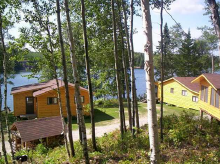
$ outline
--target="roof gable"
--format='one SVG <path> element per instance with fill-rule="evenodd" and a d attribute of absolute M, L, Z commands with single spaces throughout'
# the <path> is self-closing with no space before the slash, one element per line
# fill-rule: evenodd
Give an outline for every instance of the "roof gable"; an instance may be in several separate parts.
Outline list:
<path fill-rule="evenodd" d="M 15 94 L 17 93 L 29 91 L 33 91 L 34 93 L 33 97 L 34 96 L 37 96 L 41 94 L 45 93 L 52 90 L 57 89 L 57 84 L 55 79 L 45 82 L 32 84 L 16 87 L 13 87 L 11 91 L 11 94 Z M 64 82 L 62 80 L 58 80 L 59 84 L 59 87 L 63 87 L 64 86 Z M 88 90 L 82 87 L 80 87 L 80 90 L 83 90 L 88 92 Z M 69 86 L 74 87 L 75 87 L 75 85 L 71 83 L 68 83 Z"/>
<path fill-rule="evenodd" d="M 31 141 L 43 138 L 59 135 L 61 135 L 63 132 L 62 124 L 62 120 L 60 116 L 56 116 L 54 117 L 40 118 L 38 119 L 30 120 L 15 122 L 12 126 L 11 130 L 18 130 L 20 134 L 21 138 L 22 141 L 24 142 Z"/>
<path fill-rule="evenodd" d="M 164 83 L 172 80 L 175 81 L 187 89 L 193 92 L 199 93 L 200 88 L 199 85 L 200 84 L 197 84 L 191 83 L 192 80 L 196 78 L 197 77 L 174 77 L 169 79 L 168 79 L 164 81 Z M 159 85 L 161 83 L 160 81 Z"/>
<path fill-rule="evenodd" d="M 192 80 L 192 83 L 197 83 L 201 81 L 201 79 L 205 79 L 213 88 L 217 90 L 220 89 L 220 74 L 215 74 L 217 73 L 212 74 L 208 73 L 204 73 L 206 74 L 203 74 L 197 77 L 196 79 Z"/>
<path fill-rule="evenodd" d="M 174 77 L 174 79 L 183 85 L 190 90 L 195 92 L 199 93 L 200 88 L 199 84 L 193 83 L 190 82 L 196 78 L 197 77 Z"/>

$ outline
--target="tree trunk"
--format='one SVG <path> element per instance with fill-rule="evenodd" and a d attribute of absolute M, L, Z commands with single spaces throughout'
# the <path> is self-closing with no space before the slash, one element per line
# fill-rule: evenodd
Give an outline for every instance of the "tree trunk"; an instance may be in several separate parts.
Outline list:
<path fill-rule="evenodd" d="M 56 0 L 57 14 L 57 21 L 59 37 L 60 47 L 61 48 L 62 62 L 64 78 L 65 91 L 66 103 L 67 116 L 68 122 L 68 135 L 70 144 L 71 156 L 75 156 L 74 146 L 73 142 L 72 131 L 72 117 L 70 105 L 69 91 L 67 78 L 66 61 L 64 46 L 62 34 L 61 24 L 60 11 L 60 5 L 59 0 Z"/>
<path fill-rule="evenodd" d="M 147 98 L 148 119 L 149 134 L 150 146 L 150 148 L 151 155 L 150 156 L 150 160 L 152 164 L 157 164 L 160 162 L 159 149 L 158 131 L 157 118 L 156 106 L 155 97 L 154 73 L 153 60 L 153 52 L 152 31 L 151 18 L 150 14 L 149 1 L 147 0 L 141 0 L 142 15 L 143 23 L 144 36 L 146 40 L 146 43 L 144 47 L 145 61 L 146 78 Z"/>
<path fill-rule="evenodd" d="M 62 104 L 61 99 L 61 95 L 59 83 L 57 74 L 56 70 L 55 59 L 53 48 L 53 46 L 50 33 L 49 27 L 47 25 L 47 31 L 50 44 L 51 53 L 52 57 L 52 63 L 54 71 L 54 75 L 56 82 L 57 88 L 58 102 L 60 114 L 62 121 L 62 126 L 64 134 L 64 138 L 65 146 L 68 156 L 69 158 L 70 156 L 70 152 L 69 150 L 67 137 L 65 127 L 65 122 L 63 114 Z"/>
<path fill-rule="evenodd" d="M 160 120 L 160 128 L 161 138 L 161 142 L 163 142 L 163 89 L 164 73 L 164 56 L 163 41 L 163 0 L 161 0 L 161 10 L 160 14 L 161 22 L 160 26 L 161 38 L 161 108 L 160 115 L 161 113 Z"/>
<path fill-rule="evenodd" d="M 5 144 L 5 139 L 3 127 L 3 121 L 2 117 L 3 119 L 1 107 L 2 107 L 2 100 L 1 87 L 0 88 L 0 121 L 1 135 L 2 149 L 5 161 L 6 164 L 8 164 L 7 154 Z"/>
<path fill-rule="evenodd" d="M 122 21 L 120 8 L 119 4 L 119 0 L 117 0 L 118 7 L 119 11 L 120 20 L 119 25 L 119 29 L 121 34 L 122 50 L 122 56 L 123 64 L 124 74 L 126 90 L 127 102 L 129 124 L 129 128 L 132 133 L 132 121 L 131 108 L 130 93 L 129 82 L 127 70 L 128 70 L 127 63 L 127 56 L 125 55 L 124 46 L 124 41 L 122 27 Z M 123 0 L 122 0 L 122 4 L 124 17 L 125 28 L 126 34 L 127 41 L 128 57 L 130 56 L 130 46 L 128 34 L 127 24 L 127 20 L 126 11 L 124 11 Z"/>
<path fill-rule="evenodd" d="M 14 160 L 14 153 L 12 144 L 11 133 L 8 121 L 8 116 L 7 99 L 7 54 L 4 41 L 4 37 L 2 23 L 2 16 L 0 13 L 0 34 L 2 47 L 3 53 L 3 64 L 4 80 L 4 103 L 5 115 L 5 119 L 6 127 L 8 135 L 8 140 L 11 150 L 11 152 L 13 163 L 15 163 Z"/>
<path fill-rule="evenodd" d="M 116 26 L 115 17 L 114 4 L 114 0 L 111 0 L 112 14 L 112 23 L 113 33 L 114 49 L 115 68 L 116 70 L 116 78 L 117 88 L 119 104 L 120 123 L 121 138 L 122 137 L 123 139 L 124 130 L 123 113 L 123 103 L 121 91 L 121 85 L 120 81 L 121 82 L 119 74 L 119 69 L 118 58 L 118 54 L 117 41 Z"/>
<path fill-rule="evenodd" d="M 130 64 L 131 74 L 131 84 L 132 98 L 132 102 L 133 114 L 134 114 L 135 112 L 135 116 L 133 115 L 133 127 L 135 126 L 134 124 L 135 120 L 136 120 L 136 126 L 138 130 L 139 128 L 139 118 L 137 102 L 135 101 L 137 101 L 136 88 L 135 81 L 134 64 L 134 54 L 133 37 L 133 19 L 134 11 L 133 0 L 131 0 L 130 5 L 131 18 L 129 19 L 131 19 L 130 28 L 130 37 L 131 53 L 131 60 Z M 134 131 L 135 132 L 133 128 L 133 135 L 134 135 Z M 136 115 L 136 119 L 135 118 Z"/>
<path fill-rule="evenodd" d="M 73 71 L 73 75 L 75 82 L 74 81 L 75 86 L 75 90 L 76 106 L 78 115 L 79 126 L 81 129 L 82 138 L 83 150 L 85 161 L 88 164 L 89 162 L 88 150 L 87 145 L 87 140 L 85 123 L 83 113 L 83 108 L 81 100 L 80 91 L 80 80 L 78 74 L 77 67 L 77 63 L 76 58 L 74 52 L 74 45 L 72 29 L 70 20 L 69 11 L 69 7 L 68 0 L 65 0 L 65 4 L 66 16 L 67 20 L 68 34 L 70 46 L 70 54 L 72 66 Z"/>
<path fill-rule="evenodd" d="M 214 27 L 215 30 L 219 40 L 219 58 L 220 56 L 220 22 L 219 13 L 218 11 L 219 7 L 216 2 L 216 0 L 207 0 L 207 2 L 208 2 L 211 13 L 211 17 Z"/>
<path fill-rule="evenodd" d="M 65 127 L 65 123 L 63 113 L 62 105 L 61 100 L 61 96 L 59 84 L 58 78 L 56 70 L 55 57 L 53 49 L 53 45 L 51 37 L 51 35 L 49 27 L 49 18 L 47 18 L 47 22 L 46 26 L 43 26 L 42 17 L 42 16 L 39 10 L 38 6 L 39 4 L 37 0 L 35 0 L 34 3 L 34 7 L 37 13 L 38 13 L 39 19 L 39 23 L 40 27 L 44 30 L 46 30 L 49 42 L 49 44 L 50 50 L 48 50 L 51 54 L 52 66 L 53 64 L 54 77 L 56 81 L 57 87 L 58 102 L 60 114 L 62 121 L 62 126 L 64 134 L 64 137 L 65 147 L 69 158 L 70 156 L 70 152 L 69 150 L 67 136 L 65 132 L 66 132 Z"/>
<path fill-rule="evenodd" d="M 214 62 L 214 55 L 212 53 L 211 57 L 212 63 L 212 73 L 213 75 L 215 71 Z"/>
<path fill-rule="evenodd" d="M 97 150 L 95 135 L 95 128 L 94 111 L 93 96 L 92 81 L 91 83 L 90 66 L 90 60 L 88 52 L 88 46 L 87 33 L 86 24 L 85 13 L 85 9 L 84 0 L 81 0 L 81 7 L 82 17 L 83 25 L 84 41 L 85 57 L 86 67 L 87 73 L 87 77 L 89 93 L 90 102 L 90 106 L 91 112 L 90 110 L 91 118 L 91 122 L 92 136 L 92 140 L 93 148 L 96 152 Z"/>

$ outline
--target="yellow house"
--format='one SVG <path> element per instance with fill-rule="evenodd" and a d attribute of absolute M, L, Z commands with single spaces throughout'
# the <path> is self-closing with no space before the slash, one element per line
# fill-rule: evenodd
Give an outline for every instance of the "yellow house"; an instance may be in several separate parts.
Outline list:
<path fill-rule="evenodd" d="M 193 80 L 192 83 L 195 83 L 199 84 L 200 88 L 199 95 L 200 98 L 199 103 L 199 108 L 201 112 L 201 114 L 204 112 L 217 119 L 220 120 L 220 107 L 219 103 L 220 99 L 220 75 L 218 74 L 202 74 Z"/>
<path fill-rule="evenodd" d="M 180 107 L 199 110 L 198 100 L 199 94 L 199 84 L 195 83 L 191 83 L 191 81 L 195 79 L 195 77 L 173 77 L 163 82 L 164 86 L 164 102 L 166 103 Z M 157 83 L 158 87 L 158 92 L 157 94 L 159 101 L 161 97 L 161 82 L 159 82 Z"/>
<path fill-rule="evenodd" d="M 37 117 L 38 118 L 55 116 L 59 116 L 60 114 L 58 102 L 58 100 L 56 80 L 51 80 L 47 82 L 26 85 L 12 88 L 11 93 L 13 96 L 14 114 L 16 117 L 33 118 Z M 75 95 L 74 97 L 75 89 L 75 85 L 70 83 L 68 84 L 69 88 L 69 92 L 70 102 L 71 111 L 73 116 L 76 116 L 76 112 Z M 64 82 L 60 80 L 59 79 L 59 83 L 61 95 L 61 99 L 63 111 L 63 115 L 66 116 L 67 114 L 66 110 L 66 106 Z M 84 108 L 88 103 L 89 105 L 89 94 L 87 89 L 80 87 L 80 90 L 81 98 Z M 84 115 L 89 115 L 89 112 L 84 111 Z"/>

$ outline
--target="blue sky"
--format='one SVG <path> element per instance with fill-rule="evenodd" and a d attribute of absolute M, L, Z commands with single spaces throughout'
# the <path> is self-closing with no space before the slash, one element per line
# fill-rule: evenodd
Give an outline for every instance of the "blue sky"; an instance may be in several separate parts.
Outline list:
<path fill-rule="evenodd" d="M 174 18 L 177 22 L 181 24 L 185 32 L 187 32 L 189 28 L 191 30 L 191 34 L 193 38 L 197 38 L 202 35 L 201 34 L 200 30 L 197 30 L 197 27 L 200 27 L 205 25 L 210 26 L 212 26 L 209 16 L 205 15 L 203 15 L 205 12 L 204 8 L 205 6 L 204 1 L 206 0 L 177 0 L 170 6 L 171 10 L 169 12 Z M 143 39 L 142 18 L 140 17 L 135 17 L 134 20 L 134 29 L 135 27 L 138 32 L 134 35 L 134 48 L 136 52 L 143 52 L 144 39 Z M 151 10 L 152 27 L 153 35 L 153 41 L 154 49 L 160 39 L 160 15 L 159 10 Z M 169 15 L 164 12 L 164 23 L 167 22 L 169 27 L 176 24 L 175 23 L 172 19 L 171 19 Z"/>
<path fill-rule="evenodd" d="M 206 15 L 202 15 L 205 13 L 204 7 L 205 7 L 204 1 L 206 0 L 176 0 L 170 7 L 169 13 L 173 16 L 176 21 L 181 24 L 185 32 L 187 32 L 189 28 L 191 30 L 191 34 L 193 38 L 198 38 L 201 34 L 200 30 L 197 30 L 197 27 L 200 27 L 205 25 L 210 26 L 212 26 L 210 22 L 210 17 Z M 143 52 L 143 48 L 144 42 L 142 24 L 142 18 L 140 17 L 135 16 L 134 19 L 134 28 L 135 28 L 137 32 L 134 36 L 134 50 L 137 52 Z M 154 49 L 155 51 L 155 46 L 157 46 L 160 39 L 160 11 L 158 10 L 151 10 L 152 23 L 153 31 L 153 41 Z M 15 25 L 15 28 L 11 29 L 10 33 L 16 37 L 20 36 L 19 35 L 18 28 L 28 25 L 24 22 Z M 165 11 L 164 13 L 164 23 L 166 23 L 167 22 L 169 27 L 176 24 L 175 23 Z"/>

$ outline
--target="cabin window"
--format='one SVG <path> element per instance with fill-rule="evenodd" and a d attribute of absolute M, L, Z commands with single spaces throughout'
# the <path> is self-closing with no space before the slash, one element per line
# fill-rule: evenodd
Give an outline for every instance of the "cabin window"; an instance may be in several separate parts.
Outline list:
<path fill-rule="evenodd" d="M 208 102 L 208 87 L 205 87 L 205 102 L 209 103 Z"/>
<path fill-rule="evenodd" d="M 219 96 L 220 98 L 219 94 L 220 96 L 220 91 L 218 91 L 217 93 L 216 91 L 215 102 L 215 107 L 219 108 Z"/>
<path fill-rule="evenodd" d="M 203 86 L 201 86 L 201 93 L 200 100 L 204 101 L 204 91 L 205 87 Z"/>
<path fill-rule="evenodd" d="M 26 97 L 26 103 L 29 104 L 33 104 L 34 98 L 32 97 Z"/>
<path fill-rule="evenodd" d="M 47 100 L 47 104 L 49 105 L 54 104 L 58 104 L 58 100 L 57 97 L 48 97 Z"/>
<path fill-rule="evenodd" d="M 208 102 L 208 87 L 202 86 L 201 87 L 201 94 L 200 99 L 205 102 Z"/>
<path fill-rule="evenodd" d="M 84 103 L 85 101 L 85 100 L 84 96 L 81 96 L 81 102 Z M 76 97 L 74 95 L 74 102 L 76 105 Z"/>
<path fill-rule="evenodd" d="M 211 92 L 211 99 L 210 104 L 213 106 L 215 106 L 215 91 L 212 87 Z"/>
<path fill-rule="evenodd" d="M 198 97 L 196 96 L 192 96 L 192 101 L 194 102 L 198 102 Z"/>
<path fill-rule="evenodd" d="M 174 93 L 174 88 L 170 88 L 170 93 Z"/>
<path fill-rule="evenodd" d="M 187 96 L 187 91 L 186 90 L 182 90 L 182 94 L 183 96 Z"/>

